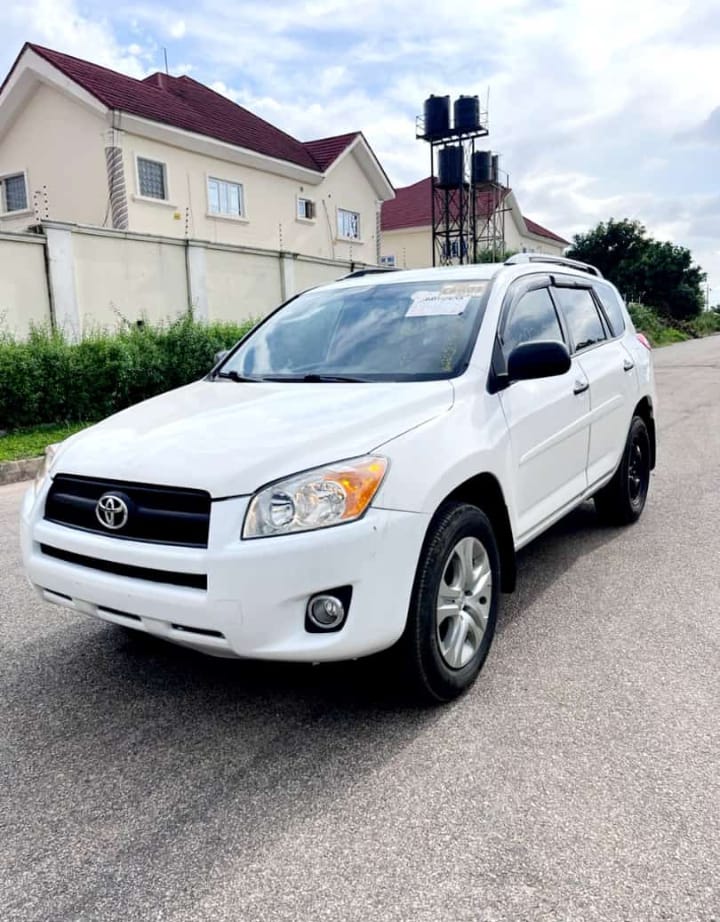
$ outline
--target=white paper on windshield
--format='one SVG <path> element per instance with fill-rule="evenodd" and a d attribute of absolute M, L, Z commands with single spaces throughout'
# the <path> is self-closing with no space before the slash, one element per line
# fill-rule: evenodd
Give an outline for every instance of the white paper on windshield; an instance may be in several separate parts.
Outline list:
<path fill-rule="evenodd" d="M 470 281 L 444 285 L 440 290 L 440 294 L 444 296 L 461 297 L 469 298 L 478 297 L 483 294 L 487 287 L 487 281 L 478 281 L 474 282 Z"/>
<path fill-rule="evenodd" d="M 417 316 L 461 315 L 470 301 L 470 297 L 458 297 L 445 295 L 442 291 L 418 291 L 413 294 L 411 302 L 405 316 Z"/>

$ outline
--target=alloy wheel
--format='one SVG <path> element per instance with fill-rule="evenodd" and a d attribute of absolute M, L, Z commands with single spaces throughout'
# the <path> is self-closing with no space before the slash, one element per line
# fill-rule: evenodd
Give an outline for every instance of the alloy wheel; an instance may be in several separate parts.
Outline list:
<path fill-rule="evenodd" d="M 478 538 L 470 536 L 461 539 L 450 552 L 444 566 L 437 598 L 436 615 L 436 628 L 439 650 L 446 664 L 452 669 L 461 669 L 472 659 L 480 647 L 487 627 L 492 597 L 492 574 L 490 562 L 486 549 Z"/>

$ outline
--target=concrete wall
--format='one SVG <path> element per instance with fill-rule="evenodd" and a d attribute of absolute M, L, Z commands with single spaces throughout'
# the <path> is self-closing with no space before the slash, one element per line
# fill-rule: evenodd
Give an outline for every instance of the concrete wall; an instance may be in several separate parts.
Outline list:
<path fill-rule="evenodd" d="M 381 257 L 394 256 L 396 267 L 401 269 L 418 268 L 432 266 L 432 242 L 431 227 L 422 227 L 408 228 L 392 231 L 383 231 L 381 245 Z"/>
<path fill-rule="evenodd" d="M 155 322 L 177 315 L 190 304 L 186 265 L 186 249 L 184 242 L 110 233 L 104 234 L 90 231 L 72 231 L 76 293 L 81 328 L 85 330 L 92 326 L 113 327 L 123 318 L 132 322 L 143 316 Z"/>
<path fill-rule="evenodd" d="M 50 317 L 50 301 L 45 266 L 45 241 L 43 237 L 27 234 L 10 234 L 0 233 L 0 333 L 8 331 L 15 335 L 25 335 L 32 324 L 48 324 Z"/>
<path fill-rule="evenodd" d="M 0 233 L 0 327 L 20 336 L 26 335 L 32 323 L 52 323 L 73 338 L 94 327 L 112 328 L 124 321 L 132 323 L 142 318 L 157 322 L 177 316 L 192 306 L 200 319 L 237 321 L 262 316 L 299 291 L 337 279 L 362 264 L 313 258 L 281 251 L 107 230 L 48 221 L 42 225 L 43 234 Z"/>
<path fill-rule="evenodd" d="M 0 230 L 20 231 L 35 223 L 37 218 L 79 223 L 103 225 L 108 205 L 108 187 L 104 149 L 104 133 L 108 127 L 104 119 L 62 93 L 44 84 L 39 84 L 12 124 L 11 129 L 0 138 L 0 175 L 26 171 L 29 210 L 0 216 Z M 33 208 L 34 201 L 37 206 L 37 214 Z"/>
<path fill-rule="evenodd" d="M 209 246 L 206 252 L 208 313 L 210 319 L 237 321 L 264 315 L 283 301 L 280 259 L 276 253 L 269 252 L 265 254 L 254 252 L 239 253 L 233 249 Z"/>

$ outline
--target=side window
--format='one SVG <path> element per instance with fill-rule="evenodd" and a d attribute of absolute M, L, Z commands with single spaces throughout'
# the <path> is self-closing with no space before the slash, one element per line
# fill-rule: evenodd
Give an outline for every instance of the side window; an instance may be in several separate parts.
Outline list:
<path fill-rule="evenodd" d="M 517 346 L 523 343 L 535 341 L 548 340 L 563 342 L 563 335 L 555 309 L 547 288 L 543 288 L 526 292 L 512 307 L 502 335 L 503 350 L 506 357 Z"/>
<path fill-rule="evenodd" d="M 574 346 L 575 351 L 579 351 L 606 339 L 604 328 L 594 301 L 589 290 L 578 288 L 560 288 L 553 289 L 565 317 Z"/>
<path fill-rule="evenodd" d="M 602 285 L 598 284 L 595 288 L 597 294 L 603 307 L 611 328 L 613 336 L 619 336 L 625 331 L 625 321 L 623 305 L 619 295 L 614 289 L 607 285 Z"/>

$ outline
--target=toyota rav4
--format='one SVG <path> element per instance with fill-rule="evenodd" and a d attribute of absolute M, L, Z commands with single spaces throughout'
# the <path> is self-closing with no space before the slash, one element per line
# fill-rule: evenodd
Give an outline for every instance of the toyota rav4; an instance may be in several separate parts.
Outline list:
<path fill-rule="evenodd" d="M 25 499 L 22 511 L 22 546 L 25 569 L 43 599 L 217 656 L 316 662 L 355 658 L 393 647 L 409 684 L 427 699 L 448 700 L 470 686 L 481 668 L 493 638 L 501 593 L 515 588 L 515 552 L 591 496 L 601 517 L 617 524 L 633 523 L 643 510 L 655 461 L 655 396 L 650 348 L 634 327 L 617 290 L 589 265 L 549 257 L 518 256 L 501 265 L 461 266 L 414 271 L 362 272 L 298 295 L 266 318 L 226 355 L 205 379 L 131 407 L 72 437 L 54 450 Z"/>

